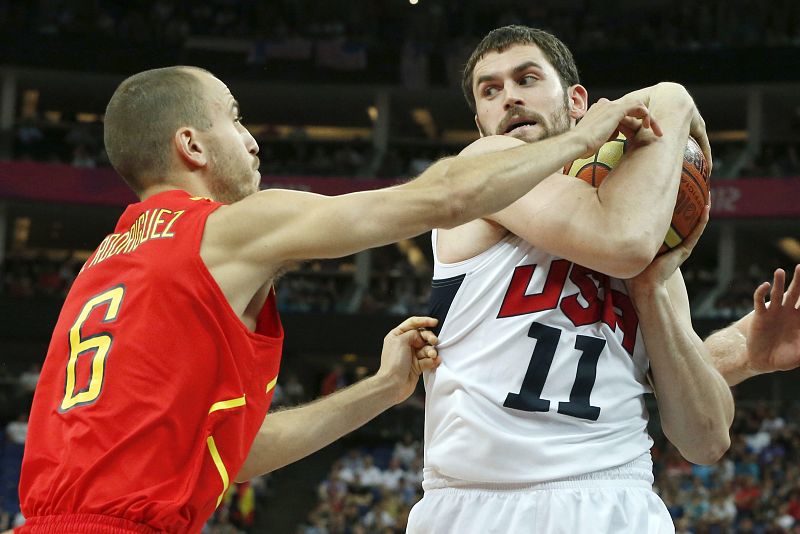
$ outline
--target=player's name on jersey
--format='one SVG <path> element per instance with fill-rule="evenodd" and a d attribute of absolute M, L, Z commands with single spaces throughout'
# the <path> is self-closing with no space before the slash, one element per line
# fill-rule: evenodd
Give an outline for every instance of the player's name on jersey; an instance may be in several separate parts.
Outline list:
<path fill-rule="evenodd" d="M 133 252 L 142 244 L 151 240 L 158 239 L 173 238 L 175 234 L 173 226 L 185 210 L 174 211 L 164 208 L 155 208 L 142 213 L 126 232 L 109 234 L 100 244 L 91 260 L 85 267 L 91 267 L 114 255 Z"/>

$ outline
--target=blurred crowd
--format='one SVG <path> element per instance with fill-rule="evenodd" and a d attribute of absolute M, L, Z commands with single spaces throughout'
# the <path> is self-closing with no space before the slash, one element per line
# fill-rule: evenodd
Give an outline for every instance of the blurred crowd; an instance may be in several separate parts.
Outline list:
<path fill-rule="evenodd" d="M 313 140 L 299 128 L 287 138 L 276 138 L 268 131 L 255 134 L 260 147 L 261 173 L 265 176 L 311 176 L 357 178 L 400 178 L 417 176 L 436 160 L 458 153 L 462 146 L 449 143 L 438 144 L 434 142 L 391 144 L 379 155 L 369 141 L 359 139 L 343 140 Z M 111 166 L 103 148 L 102 123 L 71 122 L 68 117 L 61 117 L 63 122 L 51 123 L 45 121 L 25 120 L 17 124 L 12 157 L 17 160 L 68 164 L 78 167 L 90 168 Z M 800 176 L 800 143 L 785 143 L 765 144 L 759 153 L 738 161 L 745 148 L 742 143 L 714 143 L 715 176 L 731 178 L 795 177 Z"/>
<path fill-rule="evenodd" d="M 737 406 L 737 413 L 731 432 L 732 447 L 721 461 L 711 466 L 692 465 L 682 459 L 673 446 L 663 443 L 654 450 L 655 460 L 656 486 L 675 521 L 678 534 L 732 534 L 747 533 L 770 534 L 797 534 L 800 530 L 800 404 L 796 403 L 786 406 L 772 406 L 765 403 L 753 406 Z"/>
<path fill-rule="evenodd" d="M 32 28 L 37 35 L 97 36 L 131 42 L 154 39 L 164 43 L 185 44 L 192 38 L 210 36 L 252 40 L 266 48 L 264 55 L 293 52 L 293 57 L 302 56 L 309 49 L 338 37 L 351 48 L 369 53 L 382 46 L 400 46 L 410 41 L 423 51 L 452 48 L 460 41 L 473 39 L 502 24 L 519 23 L 545 27 L 560 35 L 576 50 L 625 47 L 683 49 L 766 46 L 800 46 L 800 8 L 793 0 L 775 0 L 765 3 L 754 0 L 716 0 L 700 3 L 684 0 L 638 4 L 636 10 L 626 9 L 628 2 L 599 3 L 583 0 L 568 3 L 553 1 L 527 3 L 499 0 L 490 4 L 473 0 L 423 0 L 417 3 L 400 2 L 287 0 L 252 2 L 244 0 L 217 0 L 187 5 L 177 0 L 146 0 L 133 3 L 123 3 L 100 0 L 77 2 L 62 0 L 40 0 L 32 2 L 0 1 L 0 29 L 11 33 Z"/>
<path fill-rule="evenodd" d="M 682 459 L 674 447 L 661 438 L 653 449 L 655 488 L 665 502 L 675 522 L 677 534 L 800 534 L 800 404 L 777 407 L 764 404 L 738 407 L 737 416 L 731 431 L 732 445 L 728 453 L 716 464 L 709 466 L 693 465 Z M 328 474 L 317 488 L 318 501 L 303 524 L 298 526 L 297 534 L 395 534 L 404 532 L 410 508 L 421 498 L 422 463 L 420 442 L 409 432 L 399 442 L 376 447 L 352 449 L 332 465 Z"/>
<path fill-rule="evenodd" d="M 317 488 L 318 503 L 309 513 L 305 524 L 298 527 L 297 534 L 365 534 L 370 533 L 391 534 L 405 532 L 405 527 L 411 507 L 422 497 L 422 446 L 411 432 L 406 432 L 402 439 L 393 445 L 383 446 L 366 449 L 353 448 L 345 456 L 334 463 L 326 477 Z"/>

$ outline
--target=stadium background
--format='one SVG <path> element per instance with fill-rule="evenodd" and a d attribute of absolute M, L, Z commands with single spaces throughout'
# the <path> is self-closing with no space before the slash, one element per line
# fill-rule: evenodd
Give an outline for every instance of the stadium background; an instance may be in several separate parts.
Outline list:
<path fill-rule="evenodd" d="M 396 0 L 267 1 L 221 0 L 192 3 L 169 0 L 107 1 L 1 0 L 0 11 L 0 423 L 6 430 L 0 438 L 0 528 L 14 521 L 18 508 L 16 486 L 31 394 L 63 296 L 84 259 L 113 226 L 124 205 L 135 198 L 109 168 L 102 147 L 102 110 L 122 78 L 141 69 L 174 64 L 201 65 L 223 78 L 242 105 L 244 121 L 259 142 L 264 187 L 289 187 L 331 194 L 382 186 L 416 175 L 439 156 L 453 154 L 476 137 L 473 119 L 459 91 L 460 69 L 472 47 L 490 28 L 518 22 L 551 30 L 571 46 L 592 101 L 667 79 L 687 84 L 705 117 L 715 156 L 712 221 L 685 271 L 697 331 L 704 336 L 750 310 L 752 290 L 777 267 L 791 268 L 800 259 L 800 4 L 795 0 L 624 1 Z M 278 283 L 278 294 L 287 334 L 278 405 L 291 405 L 337 389 L 376 369 L 381 338 L 402 316 L 425 311 L 431 264 L 429 235 L 334 261 L 310 262 Z M 208 532 L 401 532 L 408 508 L 419 496 L 418 454 L 422 428 L 422 391 L 409 401 L 310 458 L 232 491 L 228 502 L 208 526 Z M 662 439 L 654 417 L 657 488 L 673 513 L 679 532 L 800 532 L 800 392 L 797 371 L 756 378 L 736 388 L 737 410 L 730 453 L 714 467 L 689 467 Z"/>

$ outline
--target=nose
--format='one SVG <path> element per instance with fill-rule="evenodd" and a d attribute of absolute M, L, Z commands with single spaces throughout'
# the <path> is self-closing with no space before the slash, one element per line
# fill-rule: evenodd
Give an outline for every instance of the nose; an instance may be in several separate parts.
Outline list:
<path fill-rule="evenodd" d="M 255 156 L 259 151 L 259 147 L 257 142 L 249 131 L 249 130 L 245 129 L 245 145 L 249 153 Z"/>
<path fill-rule="evenodd" d="M 503 104 L 504 111 L 507 111 L 512 108 L 517 106 L 524 107 L 524 100 L 519 92 L 519 86 L 513 81 L 509 81 L 504 86 L 505 98 Z"/>

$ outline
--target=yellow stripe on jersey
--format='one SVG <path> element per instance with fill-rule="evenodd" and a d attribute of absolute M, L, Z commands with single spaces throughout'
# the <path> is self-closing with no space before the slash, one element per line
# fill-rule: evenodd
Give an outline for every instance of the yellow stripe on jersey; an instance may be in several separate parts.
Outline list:
<path fill-rule="evenodd" d="M 229 477 L 227 471 L 218 451 L 213 436 L 209 436 L 207 439 L 207 444 L 212 458 L 222 480 L 223 485 L 223 489 L 218 498 L 215 506 L 218 507 L 229 485 Z"/>
<path fill-rule="evenodd" d="M 679 245 L 683 239 L 672 226 L 671 225 L 663 242 L 671 249 Z"/>
<path fill-rule="evenodd" d="M 208 413 L 212 413 L 219 410 L 234 408 L 243 406 L 246 404 L 245 395 L 242 396 L 242 397 L 214 403 L 211 407 Z"/>
<path fill-rule="evenodd" d="M 277 376 L 269 382 L 266 387 L 266 393 L 268 393 L 275 387 L 277 383 L 278 378 Z"/>

